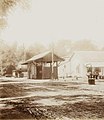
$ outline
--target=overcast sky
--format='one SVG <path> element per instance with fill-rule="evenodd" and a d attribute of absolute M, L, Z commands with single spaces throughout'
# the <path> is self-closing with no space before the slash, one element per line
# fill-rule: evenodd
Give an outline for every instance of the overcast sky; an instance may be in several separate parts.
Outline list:
<path fill-rule="evenodd" d="M 25 11 L 19 8 L 16 8 L 14 12 L 11 13 L 8 17 L 8 26 L 2 33 L 1 37 L 9 44 L 14 43 L 12 42 L 16 41 L 21 44 L 23 44 L 23 43 L 27 46 L 37 41 L 48 44 L 52 42 L 53 41 L 65 39 L 72 40 L 79 40 L 86 39 L 91 40 L 95 43 L 100 45 L 104 45 L 104 0 L 29 0 L 32 1 L 30 5 L 30 9 Z"/>

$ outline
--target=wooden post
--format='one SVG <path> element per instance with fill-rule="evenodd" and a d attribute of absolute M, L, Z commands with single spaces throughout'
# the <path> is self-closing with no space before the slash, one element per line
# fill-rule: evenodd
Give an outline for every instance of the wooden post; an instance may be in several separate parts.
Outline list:
<path fill-rule="evenodd" d="M 58 62 L 56 62 L 56 73 L 57 77 L 56 75 L 57 78 L 55 79 L 58 79 Z"/>
<path fill-rule="evenodd" d="M 45 63 L 43 61 L 42 66 L 42 79 L 44 79 L 44 67 Z"/>
<path fill-rule="evenodd" d="M 28 79 L 30 79 L 30 72 L 31 72 L 30 68 L 30 64 L 28 63 L 27 67 L 28 71 Z"/>
<path fill-rule="evenodd" d="M 25 49 L 24 42 L 23 44 L 23 61 L 25 61 L 26 57 Z"/>
<path fill-rule="evenodd" d="M 53 66 L 54 68 L 53 64 L 53 60 L 54 62 L 53 57 L 53 51 L 52 53 L 52 68 L 51 79 L 54 79 L 53 73 L 54 71 L 54 69 Z"/>
<path fill-rule="evenodd" d="M 51 73 L 52 71 L 51 76 L 52 81 L 54 78 L 54 45 L 52 41 L 52 69 Z"/>

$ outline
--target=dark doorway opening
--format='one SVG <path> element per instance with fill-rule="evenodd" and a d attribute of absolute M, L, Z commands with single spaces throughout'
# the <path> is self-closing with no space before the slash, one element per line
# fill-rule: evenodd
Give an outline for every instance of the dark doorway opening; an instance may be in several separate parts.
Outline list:
<path fill-rule="evenodd" d="M 42 79 L 42 65 L 37 65 L 37 74 L 36 78 L 38 79 Z"/>

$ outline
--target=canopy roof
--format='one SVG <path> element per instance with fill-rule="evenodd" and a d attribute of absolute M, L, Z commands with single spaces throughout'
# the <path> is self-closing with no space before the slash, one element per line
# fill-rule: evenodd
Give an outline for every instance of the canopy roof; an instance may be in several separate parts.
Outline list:
<path fill-rule="evenodd" d="M 51 63 L 52 61 L 52 52 L 48 51 L 43 53 L 42 53 L 34 56 L 28 60 L 21 64 L 24 65 L 25 65 L 34 61 L 35 62 L 44 62 Z M 53 61 L 56 62 L 60 61 L 64 61 L 64 59 L 60 57 L 55 54 L 53 54 Z"/>
<path fill-rule="evenodd" d="M 96 67 L 104 67 L 104 62 L 89 62 L 91 63 L 86 63 L 85 66 Z"/>

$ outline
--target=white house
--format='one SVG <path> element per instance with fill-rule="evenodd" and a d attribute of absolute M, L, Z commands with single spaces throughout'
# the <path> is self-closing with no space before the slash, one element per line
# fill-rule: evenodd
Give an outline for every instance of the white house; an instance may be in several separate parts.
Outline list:
<path fill-rule="evenodd" d="M 58 74 L 59 78 L 62 77 L 62 78 L 67 77 L 69 77 L 71 75 L 70 72 L 70 58 L 63 58 L 66 60 L 62 62 L 59 64 L 58 70 Z"/>
<path fill-rule="evenodd" d="M 104 75 L 104 51 L 76 51 L 70 56 L 72 57 L 66 58 L 66 60 L 60 64 L 59 69 L 59 76 L 62 77 L 76 76 L 79 77 L 85 77 L 87 73 L 87 67 L 90 67 L 88 66 L 92 67 L 92 71 L 93 70 L 97 68 L 99 68 L 101 72 L 99 73 L 102 75 Z"/>

